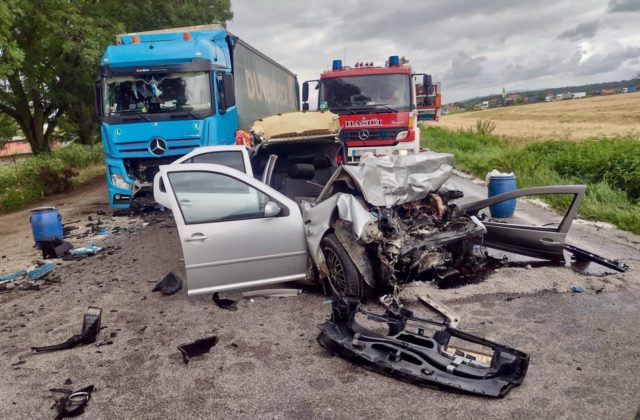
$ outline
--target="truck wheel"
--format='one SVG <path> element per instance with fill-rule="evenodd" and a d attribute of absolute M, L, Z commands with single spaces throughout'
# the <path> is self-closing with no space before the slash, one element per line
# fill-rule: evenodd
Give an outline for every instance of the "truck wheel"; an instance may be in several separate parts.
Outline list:
<path fill-rule="evenodd" d="M 344 248 L 333 233 L 324 237 L 321 243 L 321 249 L 325 258 L 329 272 L 328 281 L 331 291 L 334 296 L 345 296 L 363 299 L 367 290 L 367 286 L 359 272 Z"/>

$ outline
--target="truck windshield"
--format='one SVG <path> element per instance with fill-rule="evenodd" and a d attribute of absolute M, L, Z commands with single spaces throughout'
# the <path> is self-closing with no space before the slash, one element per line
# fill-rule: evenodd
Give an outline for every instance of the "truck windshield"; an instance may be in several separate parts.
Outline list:
<path fill-rule="evenodd" d="M 331 78 L 323 80 L 320 90 L 320 101 L 325 103 L 330 110 L 366 108 L 377 108 L 395 111 L 401 108 L 410 108 L 410 77 L 405 74 L 383 74 L 381 75 L 369 75 Z"/>
<path fill-rule="evenodd" d="M 104 113 L 107 116 L 125 115 L 129 113 L 162 113 L 181 110 L 190 111 L 207 110 L 211 109 L 211 93 L 210 74 L 206 72 L 185 72 L 183 73 L 166 73 L 105 78 Z"/>

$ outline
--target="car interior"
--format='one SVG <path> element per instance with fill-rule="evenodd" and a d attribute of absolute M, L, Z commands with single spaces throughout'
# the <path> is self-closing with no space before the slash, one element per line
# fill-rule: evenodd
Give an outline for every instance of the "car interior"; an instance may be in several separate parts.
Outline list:
<path fill-rule="evenodd" d="M 297 202 L 304 201 L 315 201 L 329 179 L 337 167 L 336 158 L 341 149 L 341 144 L 336 142 L 333 138 L 325 139 L 315 139 L 311 141 L 292 141 L 280 143 L 264 144 L 252 158 L 252 164 L 256 178 L 261 178 L 265 169 L 267 161 L 270 155 L 276 155 L 277 159 L 272 173 L 270 186 Z"/>

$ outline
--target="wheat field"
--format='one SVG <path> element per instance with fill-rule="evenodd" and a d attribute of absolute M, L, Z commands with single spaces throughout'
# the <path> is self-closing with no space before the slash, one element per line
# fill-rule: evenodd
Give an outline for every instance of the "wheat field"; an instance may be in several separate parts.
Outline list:
<path fill-rule="evenodd" d="M 477 111 L 442 116 L 439 125 L 446 128 L 459 129 L 475 128 L 477 119 L 490 119 L 497 125 L 493 133 L 508 137 L 515 142 L 524 142 L 548 139 L 558 139 L 579 140 L 599 136 L 608 137 L 630 135 L 636 138 L 640 137 L 640 92 L 633 93 L 591 97 L 589 98 L 540 103 Z"/>

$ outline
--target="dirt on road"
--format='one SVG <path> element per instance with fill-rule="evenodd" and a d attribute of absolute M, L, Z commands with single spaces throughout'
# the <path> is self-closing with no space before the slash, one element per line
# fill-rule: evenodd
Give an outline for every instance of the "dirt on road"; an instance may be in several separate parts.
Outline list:
<path fill-rule="evenodd" d="M 565 267 L 502 268 L 481 283 L 452 289 L 438 289 L 432 284 L 417 283 L 406 286 L 402 293 L 406 305 L 420 316 L 435 317 L 417 302 L 416 296 L 428 292 L 461 315 L 460 328 L 531 353 L 531 362 L 525 382 L 502 399 L 490 399 L 417 387 L 370 372 L 330 355 L 316 343 L 317 325 L 325 320 L 331 309 L 318 289 L 305 289 L 299 297 L 243 299 L 239 293 L 224 293 L 224 297 L 238 300 L 238 311 L 225 311 L 212 303 L 210 296 L 188 297 L 184 289 L 170 297 L 149 291 L 169 270 L 185 278 L 179 239 L 170 213 L 153 216 L 156 223 L 145 226 L 141 217 L 115 217 L 112 225 L 129 226 L 129 231 L 102 237 L 100 245 L 121 248 L 79 261 L 62 261 L 55 271 L 62 282 L 44 285 L 38 290 L 14 290 L 0 295 L 0 418 L 53 418 L 51 388 L 66 387 L 76 389 L 92 384 L 97 387 L 82 418 L 437 418 L 633 418 L 639 407 L 640 373 L 638 366 L 640 294 L 640 237 L 616 230 L 575 224 L 571 232 L 573 243 L 592 243 L 594 251 L 625 260 L 631 267 L 627 273 L 587 278 Z M 39 256 L 31 244 L 27 212 L 0 216 L 2 272 Z M 80 331 L 82 317 L 89 305 L 103 308 L 101 339 L 112 337 L 113 345 L 98 347 L 89 345 L 55 353 L 33 354 L 30 346 L 57 343 Z M 65 220 L 81 219 L 84 224 L 100 210 L 109 213 L 103 185 L 97 184 L 57 201 Z M 218 336 L 218 344 L 208 353 L 184 364 L 177 345 L 211 335 Z M 584 293 L 569 293 L 570 285 L 583 285 Z M 76 241 L 80 246 L 97 238 L 91 237 Z"/>

